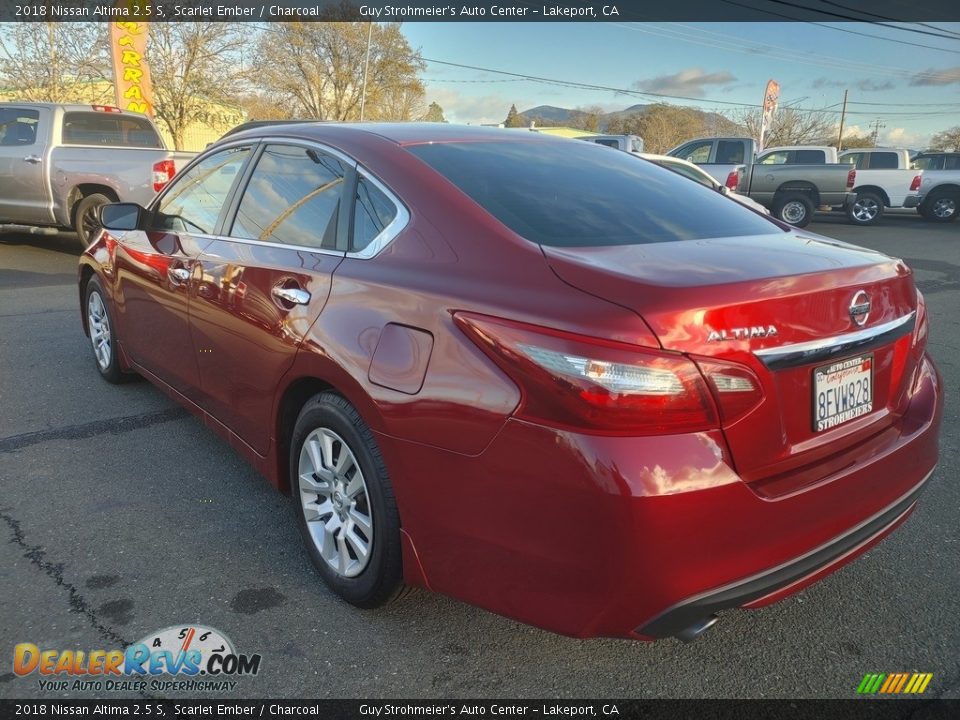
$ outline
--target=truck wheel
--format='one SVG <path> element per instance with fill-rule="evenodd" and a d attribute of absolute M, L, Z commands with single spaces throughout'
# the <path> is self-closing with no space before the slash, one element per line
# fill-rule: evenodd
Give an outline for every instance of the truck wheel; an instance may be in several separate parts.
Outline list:
<path fill-rule="evenodd" d="M 871 192 L 862 192 L 857 194 L 856 200 L 847 207 L 846 213 L 851 223 L 859 225 L 871 225 L 882 217 L 884 209 L 884 204 L 882 198 L 876 194 Z"/>
<path fill-rule="evenodd" d="M 947 189 L 933 191 L 924 201 L 920 209 L 921 216 L 930 221 L 943 223 L 955 221 L 960 213 L 960 192 Z"/>
<path fill-rule="evenodd" d="M 100 193 L 94 193 L 84 197 L 77 203 L 74 213 L 74 229 L 77 234 L 84 249 L 88 247 L 100 229 L 99 211 L 102 206 L 112 202 L 110 198 Z"/>
<path fill-rule="evenodd" d="M 779 220 L 796 227 L 806 227 L 811 221 L 814 211 L 814 206 L 808 195 L 801 193 L 784 194 L 774 202 L 773 215 Z"/>

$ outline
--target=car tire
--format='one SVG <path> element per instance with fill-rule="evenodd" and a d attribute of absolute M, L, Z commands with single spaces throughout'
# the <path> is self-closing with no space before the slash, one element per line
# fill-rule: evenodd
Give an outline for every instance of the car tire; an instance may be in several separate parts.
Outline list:
<path fill-rule="evenodd" d="M 83 248 L 86 249 L 94 239 L 101 227 L 99 221 L 99 208 L 114 201 L 102 193 L 93 193 L 82 198 L 75 206 L 73 222 L 73 228 L 77 235 Z"/>
<path fill-rule="evenodd" d="M 290 442 L 290 485 L 298 526 L 312 562 L 327 585 L 347 603 L 365 609 L 379 607 L 398 598 L 404 589 L 399 514 L 386 466 L 373 434 L 354 407 L 338 393 L 325 392 L 312 397 L 299 413 Z"/>
<path fill-rule="evenodd" d="M 882 217 L 884 210 L 884 203 L 882 198 L 878 194 L 871 192 L 860 192 L 853 203 L 849 204 L 846 208 L 846 213 L 850 222 L 857 225 L 865 226 L 870 225 L 876 222 Z"/>
<path fill-rule="evenodd" d="M 84 311 L 86 319 L 88 335 L 92 347 L 95 364 L 101 376 L 110 383 L 117 384 L 130 380 L 130 376 L 125 373 L 120 365 L 116 327 L 110 314 L 107 297 L 98 278 L 93 276 L 87 283 L 84 301 Z"/>
<path fill-rule="evenodd" d="M 943 223 L 956 221 L 960 213 L 960 191 L 945 189 L 931 192 L 919 209 L 922 216 L 929 221 Z"/>
<path fill-rule="evenodd" d="M 789 193 L 777 198 L 774 203 L 773 212 L 774 217 L 786 223 L 796 227 L 806 227 L 812 219 L 814 211 L 814 206 L 808 195 L 801 193 Z"/>

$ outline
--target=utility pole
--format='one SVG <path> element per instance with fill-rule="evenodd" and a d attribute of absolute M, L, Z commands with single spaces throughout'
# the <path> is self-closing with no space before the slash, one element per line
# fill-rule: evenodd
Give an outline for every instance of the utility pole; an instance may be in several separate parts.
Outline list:
<path fill-rule="evenodd" d="M 848 90 L 845 88 L 844 94 L 843 105 L 839 129 L 837 148 L 838 152 L 842 150 L 842 144 L 843 132 L 847 107 Z"/>
<path fill-rule="evenodd" d="M 873 146 L 877 147 L 878 142 L 879 138 L 879 130 L 887 125 L 881 123 L 881 119 L 877 118 L 874 124 L 873 141 Z"/>
<path fill-rule="evenodd" d="M 373 23 L 371 21 L 368 26 L 368 34 L 365 59 L 362 85 L 360 109 L 360 121 L 364 121 L 365 101 L 366 89 L 367 85 L 368 71 L 370 52 L 371 48 L 372 32 Z"/>

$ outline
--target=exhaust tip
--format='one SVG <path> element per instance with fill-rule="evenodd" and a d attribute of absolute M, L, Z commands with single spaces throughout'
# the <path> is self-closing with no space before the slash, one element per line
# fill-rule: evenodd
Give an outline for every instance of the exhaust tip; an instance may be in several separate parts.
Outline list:
<path fill-rule="evenodd" d="M 696 621 L 686 628 L 675 634 L 676 638 L 685 643 L 690 643 L 696 639 L 716 623 L 719 619 L 717 615 L 710 615 Z"/>

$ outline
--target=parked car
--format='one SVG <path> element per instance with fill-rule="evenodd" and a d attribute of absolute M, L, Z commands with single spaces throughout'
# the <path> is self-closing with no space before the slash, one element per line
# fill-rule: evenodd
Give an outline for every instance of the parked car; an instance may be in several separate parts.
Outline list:
<path fill-rule="evenodd" d="M 924 170 L 919 190 L 918 205 L 918 212 L 924 219 L 935 222 L 951 222 L 956 221 L 960 210 L 960 168 L 951 170 Z"/>
<path fill-rule="evenodd" d="M 168 151 L 150 118 L 111 106 L 0 102 L 0 231 L 17 231 L 35 234 L 53 234 L 62 229 L 75 231 L 85 248 L 99 228 L 98 209 L 108 202 L 129 201 L 145 204 L 170 181 L 179 166 L 196 154 Z"/>
<path fill-rule="evenodd" d="M 644 153 L 640 156 L 654 163 L 671 170 L 681 175 L 723 194 L 753 210 L 762 214 L 770 215 L 768 209 L 746 196 L 736 192 L 736 175 L 733 175 L 732 187 L 720 184 L 708 173 L 694 164 L 678 158 L 662 155 Z"/>
<path fill-rule="evenodd" d="M 890 148 L 851 149 L 838 154 L 839 163 L 853 165 L 857 170 L 855 191 L 856 200 L 845 208 L 849 220 L 855 224 L 864 225 L 872 224 L 881 218 L 885 208 L 917 207 L 919 200 L 918 191 L 920 187 L 922 171 L 914 168 L 908 151 Z"/>
<path fill-rule="evenodd" d="M 577 139 L 617 149 L 635 154 L 639 154 L 643 153 L 644 144 L 642 138 L 637 135 L 627 135 L 597 135 L 581 136 L 575 139 Z"/>
<path fill-rule="evenodd" d="M 292 498 L 299 529 L 318 572 L 338 595 L 361 608 L 382 605 L 407 585 L 427 587 L 519 620 L 576 637 L 695 638 L 726 608 L 764 605 L 796 591 L 868 550 L 909 516 L 937 461 L 943 381 L 927 353 L 927 310 L 908 266 L 883 254 L 784 227 L 674 173 L 607 149 L 533 133 L 437 124 L 318 124 L 263 128 L 237 134 L 200 155 L 146 209 L 128 202 L 103 208 L 105 231 L 80 258 L 82 319 L 100 375 L 115 383 L 130 371 L 142 374 L 201 418 Z"/>
<path fill-rule="evenodd" d="M 837 149 L 831 146 L 781 146 L 767 149 L 757 156 L 756 163 L 761 165 L 776 164 L 837 164 Z"/>
<path fill-rule="evenodd" d="M 818 164 L 805 165 L 787 164 L 755 165 L 756 143 L 752 138 L 728 138 L 716 137 L 691 140 L 666 153 L 699 165 L 720 183 L 727 185 L 734 173 L 737 178 L 737 192 L 748 196 L 770 209 L 773 216 L 784 222 L 799 227 L 805 227 L 812 219 L 815 209 L 820 206 L 849 206 L 857 197 L 851 192 L 857 174 L 847 166 Z"/>
<path fill-rule="evenodd" d="M 222 135 L 220 139 L 221 140 L 246 130 L 255 129 L 271 126 L 279 126 L 297 124 L 308 122 L 323 122 L 318 120 L 304 119 L 280 119 L 276 120 L 253 120 L 242 123 L 232 128 Z"/>
<path fill-rule="evenodd" d="M 913 165 L 916 169 L 925 170 L 960 170 L 960 152 L 925 151 L 918 154 L 912 158 Z"/>

